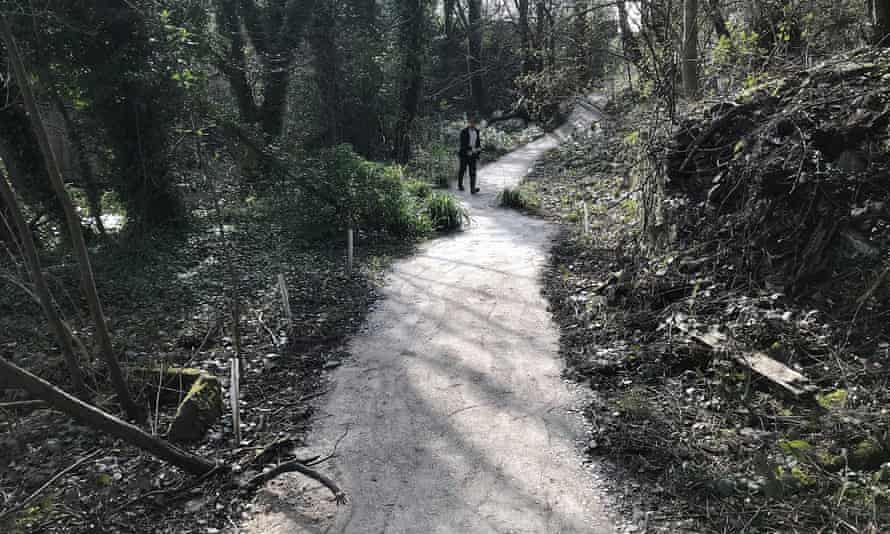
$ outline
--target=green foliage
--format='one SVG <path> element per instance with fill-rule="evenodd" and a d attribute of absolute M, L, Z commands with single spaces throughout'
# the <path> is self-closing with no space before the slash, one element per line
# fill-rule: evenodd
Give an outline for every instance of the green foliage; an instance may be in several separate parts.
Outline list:
<path fill-rule="evenodd" d="M 302 216 L 302 222 L 311 230 L 318 234 L 340 233 L 351 226 L 372 233 L 383 233 L 395 237 L 415 238 L 426 234 L 430 228 L 418 205 L 419 187 L 405 182 L 400 167 L 371 162 L 360 157 L 348 146 L 342 145 L 334 148 L 323 150 L 306 160 L 303 179 L 305 183 L 301 189 L 298 208 Z"/>
<path fill-rule="evenodd" d="M 524 211 L 536 211 L 540 206 L 540 199 L 532 190 L 527 187 L 518 187 L 516 188 L 505 188 L 498 196 L 499 205 L 503 207 Z"/>
<path fill-rule="evenodd" d="M 453 195 L 442 192 L 434 192 L 425 200 L 425 211 L 435 230 L 443 232 L 454 231 L 462 229 L 470 220 L 468 212 Z"/>
<path fill-rule="evenodd" d="M 405 182 L 405 187 L 408 193 L 414 197 L 421 200 L 428 198 L 432 193 L 432 187 L 428 182 L 420 180 L 409 180 Z"/>

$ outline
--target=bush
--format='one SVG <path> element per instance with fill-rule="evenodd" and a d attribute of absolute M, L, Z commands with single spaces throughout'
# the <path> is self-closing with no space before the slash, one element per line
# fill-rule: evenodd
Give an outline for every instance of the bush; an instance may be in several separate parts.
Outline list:
<path fill-rule="evenodd" d="M 448 231 L 455 231 L 463 228 L 464 224 L 468 224 L 470 220 L 467 210 L 451 195 L 447 193 L 438 192 L 434 192 L 427 198 L 425 206 L 427 215 L 434 229 L 445 232 Z"/>
<path fill-rule="evenodd" d="M 505 188 L 498 196 L 500 206 L 507 208 L 516 209 L 522 211 L 536 211 L 540 205 L 540 200 L 534 192 L 520 187 L 515 188 Z"/>
<path fill-rule="evenodd" d="M 401 167 L 370 162 L 357 155 L 350 147 L 345 145 L 321 151 L 313 157 L 307 158 L 306 175 L 299 186 L 301 190 L 299 211 L 302 215 L 304 225 L 317 234 L 339 233 L 352 226 L 370 233 L 383 233 L 396 237 L 420 237 L 432 230 L 419 201 L 425 193 L 423 186 L 403 180 Z"/>

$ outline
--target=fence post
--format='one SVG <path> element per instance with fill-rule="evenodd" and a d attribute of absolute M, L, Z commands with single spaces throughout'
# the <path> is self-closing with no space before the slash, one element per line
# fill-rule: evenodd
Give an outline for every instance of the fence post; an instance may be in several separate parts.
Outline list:
<path fill-rule="evenodd" d="M 231 358 L 231 375 L 230 402 L 232 410 L 232 420 L 234 435 L 236 446 L 240 444 L 241 440 L 240 421 L 240 364 L 238 356 Z"/>
<path fill-rule="evenodd" d="M 352 273 L 354 264 L 354 231 L 352 227 L 347 230 L 347 266 L 348 272 Z"/>
<path fill-rule="evenodd" d="M 293 321 L 291 308 L 289 302 L 289 292 L 287 286 L 285 277 L 283 273 L 278 274 L 278 280 L 281 296 L 283 310 L 287 321 L 288 329 L 288 335 L 290 335 L 293 329 Z"/>

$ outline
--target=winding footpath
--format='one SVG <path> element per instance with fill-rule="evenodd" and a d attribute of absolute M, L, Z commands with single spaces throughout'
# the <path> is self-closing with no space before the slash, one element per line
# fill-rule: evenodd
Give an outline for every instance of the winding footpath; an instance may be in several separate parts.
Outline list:
<path fill-rule="evenodd" d="M 583 438 L 579 391 L 561 379 L 562 364 L 558 355 L 558 334 L 541 293 L 541 274 L 555 228 L 550 223 L 496 207 L 496 194 L 506 186 L 516 186 L 534 163 L 576 127 L 587 128 L 597 115 L 591 107 L 578 105 L 567 126 L 509 154 L 480 170 L 481 195 L 461 194 L 471 213 L 472 224 L 467 231 L 426 244 L 417 255 L 397 263 L 389 276 L 380 305 L 369 317 L 366 333 L 355 337 L 348 348 L 353 357 L 333 374 L 334 389 L 322 406 L 316 435 L 320 452 L 337 444 L 337 456 L 323 469 L 349 493 L 350 504 L 335 508 L 327 492 L 310 481 L 298 478 L 268 490 L 269 507 L 250 521 L 248 531 L 268 533 L 466 533 L 603 534 L 617 532 L 603 506 L 606 499 L 594 476 L 583 468 L 579 441 Z"/>

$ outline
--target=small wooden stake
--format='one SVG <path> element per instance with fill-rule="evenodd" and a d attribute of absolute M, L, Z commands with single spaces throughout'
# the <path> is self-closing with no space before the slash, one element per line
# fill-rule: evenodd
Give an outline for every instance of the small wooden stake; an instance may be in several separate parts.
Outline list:
<path fill-rule="evenodd" d="M 590 234 L 590 223 L 588 206 L 585 200 L 582 202 L 583 218 L 583 227 L 585 236 Z"/>
<path fill-rule="evenodd" d="M 289 294 L 284 274 L 280 273 L 278 277 L 279 288 L 281 293 L 282 306 L 287 321 L 288 329 L 288 334 L 292 333 L 293 327 L 292 311 L 289 302 Z"/>
<path fill-rule="evenodd" d="M 230 402 L 232 410 L 232 421 L 235 441 L 236 445 L 241 443 L 240 418 L 240 369 L 239 358 L 236 356 L 231 359 L 231 375 Z"/>
<path fill-rule="evenodd" d="M 351 227 L 347 232 L 347 268 L 350 273 L 353 271 L 354 261 L 354 231 Z"/>

